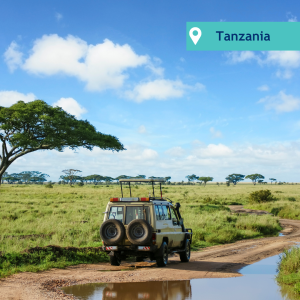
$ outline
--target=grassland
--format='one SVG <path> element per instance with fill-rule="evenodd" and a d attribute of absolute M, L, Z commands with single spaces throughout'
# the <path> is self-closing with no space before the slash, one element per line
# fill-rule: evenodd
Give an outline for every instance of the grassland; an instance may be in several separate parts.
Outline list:
<path fill-rule="evenodd" d="M 95 250 L 102 245 L 99 235 L 99 228 L 102 222 L 106 204 L 111 196 L 120 197 L 120 187 L 116 185 L 89 185 L 81 187 L 75 187 L 56 185 L 52 188 L 35 185 L 9 185 L 3 184 L 0 189 L 0 277 L 20 271 L 31 270 L 43 270 L 52 267 L 62 267 L 73 264 L 107 260 L 107 257 L 100 252 Z M 247 204 L 249 193 L 261 189 L 267 188 L 281 197 L 280 201 L 295 205 L 299 202 L 298 196 L 300 185 L 261 186 L 245 185 L 240 184 L 236 186 L 215 185 L 199 186 L 190 185 L 186 186 L 169 185 L 163 186 L 163 195 L 182 205 L 181 211 L 185 221 L 185 226 L 193 228 L 194 233 L 193 248 L 198 249 L 206 246 L 231 242 L 246 238 L 257 238 L 269 235 L 276 235 L 280 229 L 278 219 L 270 216 L 235 215 L 230 212 L 227 205 L 232 204 Z M 151 190 L 151 186 L 138 185 L 132 189 L 134 196 L 146 196 Z M 44 247 L 48 245 L 55 245 L 63 247 L 75 247 L 72 249 L 54 250 L 48 247 L 34 252 L 27 250 L 36 247 Z M 288 197 L 294 197 L 297 201 L 289 202 Z M 124 192 L 129 194 L 129 190 L 125 187 Z"/>
<path fill-rule="evenodd" d="M 264 210 L 269 212 L 281 218 L 291 219 L 298 220 L 300 219 L 300 184 L 298 185 L 276 185 L 265 187 L 266 188 L 271 189 L 272 193 L 277 199 L 277 201 L 267 202 L 269 203 L 251 204 L 247 204 L 245 207 L 252 209 Z"/>
<path fill-rule="evenodd" d="M 289 250 L 285 250 L 283 254 L 281 255 L 281 259 L 278 266 L 278 270 L 279 272 L 276 278 L 279 283 L 285 285 L 291 286 L 291 288 L 294 294 L 299 295 L 300 293 L 300 248 L 296 247 L 293 247 L 293 248 Z"/>

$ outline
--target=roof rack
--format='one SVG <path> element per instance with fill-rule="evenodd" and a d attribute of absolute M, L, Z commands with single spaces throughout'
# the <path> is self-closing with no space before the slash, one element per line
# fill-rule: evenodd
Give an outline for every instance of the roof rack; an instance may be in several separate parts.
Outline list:
<path fill-rule="evenodd" d="M 160 184 L 160 188 L 161 200 L 162 198 L 162 189 L 161 184 L 167 181 L 164 178 L 148 179 L 130 178 L 128 179 L 119 179 L 119 180 L 121 187 L 122 198 L 123 198 L 123 194 L 122 183 L 128 182 L 130 191 L 130 197 L 132 197 L 130 182 L 145 182 L 152 183 L 153 197 L 154 198 L 155 198 L 154 187 L 154 183 L 157 182 Z"/>
<path fill-rule="evenodd" d="M 167 181 L 163 178 L 149 179 L 130 178 L 128 179 L 119 179 L 119 182 L 152 182 L 150 183 L 158 182 L 163 183 L 161 182 L 165 182 Z"/>

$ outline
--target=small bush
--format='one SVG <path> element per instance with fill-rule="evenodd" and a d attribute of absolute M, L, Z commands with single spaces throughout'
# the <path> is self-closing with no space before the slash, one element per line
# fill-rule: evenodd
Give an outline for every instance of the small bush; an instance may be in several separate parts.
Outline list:
<path fill-rule="evenodd" d="M 293 202 L 297 201 L 296 200 L 296 198 L 294 197 L 288 197 L 287 200 Z"/>
<path fill-rule="evenodd" d="M 279 212 L 284 208 L 282 207 L 274 207 L 273 209 L 272 207 L 271 214 L 272 214 L 276 216 L 278 216 Z"/>
<path fill-rule="evenodd" d="M 203 202 L 206 203 L 210 203 L 214 200 L 212 198 L 208 196 L 209 197 L 204 197 Z"/>
<path fill-rule="evenodd" d="M 277 200 L 272 194 L 270 190 L 259 190 L 261 191 L 257 191 L 250 193 L 249 198 L 249 203 L 251 204 L 262 203 L 269 202 Z"/>
<path fill-rule="evenodd" d="M 45 186 L 47 188 L 53 188 L 53 186 L 52 182 L 48 182 Z"/>
<path fill-rule="evenodd" d="M 78 182 L 80 183 L 75 184 L 80 187 L 84 186 L 84 183 L 82 182 Z"/>

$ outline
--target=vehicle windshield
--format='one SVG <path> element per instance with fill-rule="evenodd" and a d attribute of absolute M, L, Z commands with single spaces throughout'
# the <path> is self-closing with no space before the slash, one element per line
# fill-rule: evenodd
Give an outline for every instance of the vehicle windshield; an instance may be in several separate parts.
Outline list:
<path fill-rule="evenodd" d="M 109 215 L 108 219 L 116 219 L 122 222 L 122 224 L 124 219 L 123 206 L 112 206 L 110 209 Z"/>
<path fill-rule="evenodd" d="M 137 206 L 130 206 L 126 207 L 126 215 L 125 224 L 129 224 L 132 220 L 137 219 L 143 219 L 150 223 L 150 212 L 149 207 Z M 145 209 L 145 211 L 142 210 Z"/>

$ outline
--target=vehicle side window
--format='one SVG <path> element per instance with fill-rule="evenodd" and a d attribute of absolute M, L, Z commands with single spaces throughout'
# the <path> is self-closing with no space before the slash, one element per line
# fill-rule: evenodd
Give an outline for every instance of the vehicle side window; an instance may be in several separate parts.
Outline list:
<path fill-rule="evenodd" d="M 177 215 L 174 209 L 172 208 L 170 208 L 171 212 L 171 214 L 173 225 L 179 225 L 179 221 L 177 217 Z"/>
<path fill-rule="evenodd" d="M 164 220 L 171 220 L 171 216 L 170 214 L 169 207 L 164 205 L 162 207 L 164 218 Z"/>
<path fill-rule="evenodd" d="M 116 219 L 121 221 L 122 223 L 123 221 L 123 206 L 112 206 L 110 209 L 109 215 L 108 219 Z"/>
<path fill-rule="evenodd" d="M 155 208 L 156 220 L 161 220 L 165 219 L 163 217 L 163 213 L 161 205 L 155 205 Z"/>

